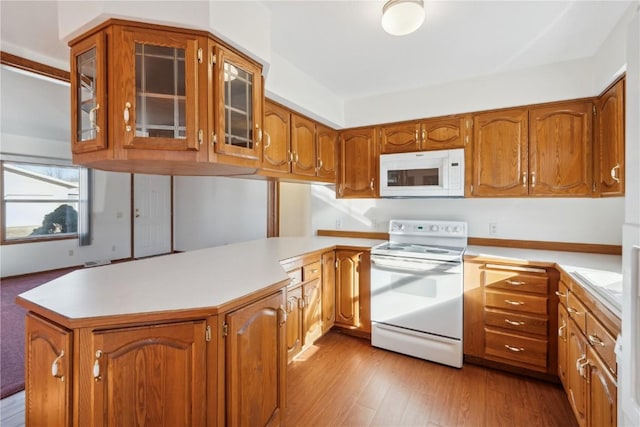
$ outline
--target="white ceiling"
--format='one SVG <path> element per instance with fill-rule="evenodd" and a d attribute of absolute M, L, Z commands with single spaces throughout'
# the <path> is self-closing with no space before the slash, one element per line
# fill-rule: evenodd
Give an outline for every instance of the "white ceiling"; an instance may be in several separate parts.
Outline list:
<path fill-rule="evenodd" d="M 286 1 L 267 0 L 263 2 L 271 12 L 272 49 L 342 99 L 361 98 L 378 94 L 395 92 L 478 76 L 588 57 L 593 55 L 633 1 L 439 1 L 425 0 L 427 16 L 424 24 L 416 33 L 401 37 L 386 35 L 379 24 L 384 0 L 336 1 L 318 1 L 308 0 Z M 0 0 L 0 38 L 2 49 L 56 66 L 68 63 L 68 48 L 58 37 L 56 1 Z M 156 1 L 154 7 L 162 7 L 162 1 Z"/>

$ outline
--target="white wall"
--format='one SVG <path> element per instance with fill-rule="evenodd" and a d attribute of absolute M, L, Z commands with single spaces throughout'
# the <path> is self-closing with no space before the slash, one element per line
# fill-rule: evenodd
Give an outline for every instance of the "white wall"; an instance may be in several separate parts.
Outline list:
<path fill-rule="evenodd" d="M 280 187 L 279 230 L 279 235 L 283 237 L 304 236 L 309 236 L 316 233 L 312 228 L 311 185 L 302 183 L 295 183 L 281 182 Z"/>
<path fill-rule="evenodd" d="M 92 213 L 93 239 L 91 246 L 79 247 L 76 239 L 34 243 L 23 243 L 0 246 L 0 277 L 4 277 L 71 266 L 80 265 L 87 261 L 120 259 L 130 257 L 130 174 L 95 171 L 93 188 L 94 204 Z M 3 67 L 1 71 L 0 124 L 0 158 L 6 159 L 9 154 L 13 161 L 21 158 L 15 156 L 44 157 L 66 160 L 71 160 L 69 128 L 70 99 L 68 86 L 26 73 Z"/>
<path fill-rule="evenodd" d="M 185 251 L 266 237 L 267 203 L 267 181 L 245 179 L 218 177 L 174 177 L 174 250 Z"/>
<path fill-rule="evenodd" d="M 581 243 L 622 244 L 621 227 L 624 211 L 624 198 L 591 199 L 587 198 L 518 198 L 482 199 L 478 198 L 458 199 L 358 199 L 336 200 L 331 187 L 313 185 L 311 192 L 312 227 L 314 235 L 317 229 L 338 229 L 365 231 L 387 231 L 389 219 L 443 219 L 467 221 L 470 236 L 475 237 Z M 497 223 L 497 235 L 489 235 L 489 223 Z"/>

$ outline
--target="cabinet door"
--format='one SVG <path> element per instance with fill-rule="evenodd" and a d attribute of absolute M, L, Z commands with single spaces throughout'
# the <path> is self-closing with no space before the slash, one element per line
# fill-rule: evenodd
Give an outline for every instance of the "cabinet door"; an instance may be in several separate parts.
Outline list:
<path fill-rule="evenodd" d="M 99 32 L 94 35 L 73 46 L 71 50 L 71 71 L 70 76 L 72 113 L 71 118 L 72 150 L 73 154 L 100 150 L 107 148 L 107 125 L 106 82 L 107 78 L 106 71 L 106 41 L 104 32 Z"/>
<path fill-rule="evenodd" d="M 549 106 L 530 110 L 529 159 L 529 194 L 543 196 L 590 196 L 592 192 L 592 128 L 593 108 L 591 102 L 574 102 Z"/>
<path fill-rule="evenodd" d="M 206 345 L 205 340 L 206 322 L 202 320 L 150 326 L 116 329 L 94 332 L 92 336 L 93 380 L 93 425 L 168 425 L 175 426 L 204 425 L 206 418 Z"/>
<path fill-rule="evenodd" d="M 567 363 L 568 367 L 567 372 L 567 392 L 570 404 L 578 422 L 581 427 L 585 427 L 587 420 L 587 395 L 588 391 L 586 379 L 588 366 L 587 357 L 587 344 L 586 339 L 579 330 L 574 321 L 569 319 L 567 333 Z"/>
<path fill-rule="evenodd" d="M 567 373 L 570 368 L 568 361 L 568 340 L 567 342 L 568 334 L 568 323 L 569 319 L 567 311 L 563 304 L 559 304 L 558 307 L 558 375 L 565 389 L 568 389 L 567 378 Z"/>
<path fill-rule="evenodd" d="M 299 287 L 287 290 L 287 302 L 286 309 L 287 313 L 286 330 L 287 361 L 291 362 L 296 355 L 302 350 L 303 336 L 302 328 L 303 324 L 302 313 L 302 286 L 297 286 Z"/>
<path fill-rule="evenodd" d="M 316 140 L 316 136 L 315 123 L 311 120 L 292 114 L 291 119 L 291 147 L 293 155 L 292 169 L 292 173 L 300 175 L 315 176 L 316 172 L 316 156 L 315 152 Z"/>
<path fill-rule="evenodd" d="M 333 251 L 323 253 L 322 258 L 322 312 L 323 316 L 322 327 L 323 333 L 327 332 L 333 327 L 335 320 L 335 303 L 336 277 L 335 252 Z"/>
<path fill-rule="evenodd" d="M 420 133 L 420 125 L 416 123 L 388 125 L 381 128 L 380 132 L 381 154 L 419 151 L 421 142 Z"/>
<path fill-rule="evenodd" d="M 285 328 L 286 317 L 284 308 L 285 302 L 285 292 L 283 290 L 226 315 L 228 326 L 228 336 L 226 340 L 227 426 L 256 426 L 281 425 L 285 403 L 286 371 Z"/>
<path fill-rule="evenodd" d="M 290 172 L 290 112 L 284 108 L 265 100 L 264 139 L 262 165 L 262 169 L 283 172 Z"/>
<path fill-rule="evenodd" d="M 433 119 L 422 122 L 421 129 L 421 142 L 420 146 L 422 150 L 436 150 L 443 149 L 464 148 L 468 139 L 468 131 L 470 127 L 471 119 L 463 117 L 454 117 L 456 118 Z"/>
<path fill-rule="evenodd" d="M 72 422 L 71 405 L 72 401 L 71 396 L 73 382 L 72 349 L 72 333 L 40 318 L 28 312 L 25 322 L 25 409 L 26 425 L 36 426 L 41 425 L 70 426 Z"/>
<path fill-rule="evenodd" d="M 589 425 L 596 427 L 613 427 L 617 426 L 617 388 L 615 380 L 608 370 L 606 366 L 593 349 L 589 347 L 588 351 L 589 363 L 589 402 L 588 406 L 589 410 L 588 415 Z"/>
<path fill-rule="evenodd" d="M 337 267 L 336 274 L 336 317 L 335 322 L 343 326 L 356 328 L 360 326 L 359 311 L 359 273 L 361 252 L 347 251 L 340 250 L 336 252 Z"/>
<path fill-rule="evenodd" d="M 320 124 L 316 124 L 317 134 L 317 177 L 324 178 L 335 181 L 336 177 L 336 167 L 337 163 L 336 158 L 336 150 L 338 137 L 338 133 L 334 130 Z"/>
<path fill-rule="evenodd" d="M 473 132 L 472 191 L 472 196 L 523 196 L 528 194 L 528 111 L 524 109 L 509 110 L 479 114 L 474 116 Z"/>
<path fill-rule="evenodd" d="M 619 196 L 624 195 L 625 157 L 624 119 L 625 109 L 624 90 L 625 80 L 622 79 L 601 96 L 596 103 L 597 133 L 596 133 L 594 154 L 595 178 L 596 192 L 602 196 Z"/>
<path fill-rule="evenodd" d="M 378 180 L 378 157 L 376 153 L 375 142 L 375 128 L 371 128 L 356 129 L 345 131 L 341 134 L 340 141 L 340 171 L 337 189 L 338 197 L 367 198 L 371 198 L 376 197 L 377 193 L 376 184 Z"/>
<path fill-rule="evenodd" d="M 262 123 L 262 83 L 261 68 L 236 54 L 217 45 L 212 47 L 214 60 L 212 92 L 215 115 L 215 153 L 239 157 L 253 161 L 255 165 L 259 167 L 260 155 L 260 145 L 263 138 Z"/>
<path fill-rule="evenodd" d="M 307 346 L 311 344 L 322 335 L 322 325 L 323 321 L 322 312 L 322 284 L 319 278 L 311 281 L 303 285 L 304 310 L 303 325 L 303 346 Z"/>
<path fill-rule="evenodd" d="M 199 37 L 180 33 L 116 27 L 114 31 L 114 51 L 109 57 L 114 59 L 109 69 L 117 70 L 113 77 L 114 83 L 110 96 L 114 101 L 110 108 L 113 112 L 114 121 L 113 126 L 115 139 L 122 140 L 122 146 L 127 149 L 177 150 L 198 150 L 200 132 L 198 116 L 198 51 L 200 47 Z"/>

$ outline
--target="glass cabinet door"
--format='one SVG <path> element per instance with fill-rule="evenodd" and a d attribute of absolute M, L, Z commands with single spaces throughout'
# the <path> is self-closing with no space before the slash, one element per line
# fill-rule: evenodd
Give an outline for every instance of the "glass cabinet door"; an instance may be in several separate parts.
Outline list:
<path fill-rule="evenodd" d="M 104 34 L 99 33 L 72 47 L 71 53 L 71 68 L 70 79 L 72 91 L 72 153 L 80 153 L 94 151 L 106 148 L 107 144 L 106 134 L 107 130 L 106 121 L 106 74 L 104 57 L 106 53 Z"/>
<path fill-rule="evenodd" d="M 260 144 L 262 140 L 262 85 L 260 68 L 237 55 L 218 46 L 214 46 L 214 83 L 213 91 L 217 92 L 218 97 L 216 103 L 215 152 L 256 160 L 260 158 Z"/>
<path fill-rule="evenodd" d="M 116 128 L 120 128 L 124 135 L 124 147 L 163 150 L 198 150 L 203 136 L 198 128 L 198 62 L 202 60 L 202 53 L 198 51 L 198 41 L 197 36 L 140 30 L 120 29 L 122 42 L 120 46 L 123 51 L 116 55 L 122 62 L 120 82 L 115 88 L 117 103 L 115 107 L 116 113 L 120 108 L 122 121 L 116 119 Z"/>

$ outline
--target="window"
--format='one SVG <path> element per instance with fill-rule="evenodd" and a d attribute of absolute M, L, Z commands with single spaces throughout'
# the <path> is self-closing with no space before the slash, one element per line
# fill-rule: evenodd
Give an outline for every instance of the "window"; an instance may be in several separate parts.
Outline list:
<path fill-rule="evenodd" d="M 86 211 L 86 204 L 81 202 L 88 198 L 82 194 L 87 191 L 89 183 L 86 177 L 86 169 L 70 166 L 3 161 L 2 166 L 2 219 L 2 243 L 12 243 L 65 238 L 77 238 L 81 234 L 79 230 L 83 229 L 83 215 L 88 216 L 86 212 L 79 216 L 79 210 Z"/>

